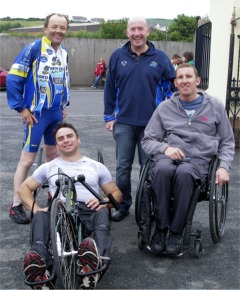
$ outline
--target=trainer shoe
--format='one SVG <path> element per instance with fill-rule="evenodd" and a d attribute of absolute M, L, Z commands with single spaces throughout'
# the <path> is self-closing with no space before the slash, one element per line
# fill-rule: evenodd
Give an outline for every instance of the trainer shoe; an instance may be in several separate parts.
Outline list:
<path fill-rule="evenodd" d="M 91 238 L 85 238 L 80 244 L 78 252 L 79 264 L 81 267 L 81 273 L 86 273 L 86 274 L 90 272 L 95 271 L 99 268 L 100 264 L 100 259 L 95 241 Z M 98 273 L 84 276 L 80 276 L 80 289 L 94 289 L 96 286 L 99 279 L 99 274 Z"/>
<path fill-rule="evenodd" d="M 33 251 L 29 251 L 26 255 L 23 262 L 23 272 L 28 282 L 38 282 L 43 281 L 49 279 L 50 275 L 48 271 L 46 270 L 46 266 L 45 262 L 42 258 L 37 252 Z M 32 285 L 30 286 L 34 289 L 54 289 L 54 286 L 52 282 L 47 282 L 47 283 Z"/>
<path fill-rule="evenodd" d="M 170 255 L 177 255 L 181 253 L 182 251 L 182 234 L 178 234 L 176 233 L 170 232 L 169 238 L 166 245 L 166 253 Z"/>
<path fill-rule="evenodd" d="M 167 231 L 165 230 L 161 230 L 157 228 L 156 229 L 153 235 L 152 239 L 150 243 L 150 249 L 155 253 L 162 253 L 165 249 L 165 244 Z"/>
<path fill-rule="evenodd" d="M 21 224 L 26 224 L 30 222 L 30 221 L 25 211 L 24 212 L 23 204 L 19 204 L 18 206 L 13 206 L 13 203 L 11 206 L 9 215 L 12 220 L 16 223 Z"/>

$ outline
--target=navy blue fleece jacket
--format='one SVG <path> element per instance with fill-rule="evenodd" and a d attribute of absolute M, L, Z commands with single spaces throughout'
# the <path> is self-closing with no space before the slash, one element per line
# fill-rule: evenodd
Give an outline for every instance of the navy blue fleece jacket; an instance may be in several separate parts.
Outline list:
<path fill-rule="evenodd" d="M 138 126 L 146 126 L 154 111 L 160 102 L 165 98 L 171 96 L 171 89 L 175 75 L 175 71 L 169 58 L 165 52 L 156 48 L 151 42 L 148 42 L 149 48 L 146 52 L 138 57 L 138 56 L 130 50 L 130 42 L 128 41 L 123 47 L 115 50 L 111 56 L 108 67 L 104 91 L 104 121 L 107 122 L 112 120 L 116 120 L 116 122 Z"/>

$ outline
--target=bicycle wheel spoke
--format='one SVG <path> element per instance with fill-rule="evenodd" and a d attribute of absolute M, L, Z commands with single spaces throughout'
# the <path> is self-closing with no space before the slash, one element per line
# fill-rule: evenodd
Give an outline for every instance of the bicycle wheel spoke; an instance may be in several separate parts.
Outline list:
<path fill-rule="evenodd" d="M 76 259 L 77 249 L 76 244 L 73 227 L 67 212 L 61 200 L 54 201 L 52 208 L 51 217 L 51 234 L 52 244 L 54 259 L 54 263 L 56 268 L 58 287 L 66 289 L 76 289 Z"/>

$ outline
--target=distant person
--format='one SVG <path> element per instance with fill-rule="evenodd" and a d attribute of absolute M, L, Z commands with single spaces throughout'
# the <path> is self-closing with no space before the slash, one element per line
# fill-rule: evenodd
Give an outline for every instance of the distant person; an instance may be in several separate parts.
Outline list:
<path fill-rule="evenodd" d="M 176 54 L 174 54 L 171 59 L 171 61 L 175 69 L 176 71 L 176 69 L 178 66 L 178 65 L 182 63 L 182 60 L 180 55 Z"/>
<path fill-rule="evenodd" d="M 96 76 L 95 80 L 92 86 L 91 87 L 95 89 L 97 89 L 101 80 L 105 77 L 106 71 L 106 66 L 105 62 L 103 58 L 99 58 L 99 59 L 94 71 L 94 75 Z"/>
<path fill-rule="evenodd" d="M 123 200 L 120 204 L 120 209 L 112 213 L 112 221 L 120 221 L 128 215 L 132 203 L 131 186 L 131 174 L 136 148 L 138 149 L 138 158 L 141 169 L 146 162 L 147 156 L 142 149 L 141 144 L 145 128 L 154 111 L 158 105 L 165 97 L 163 92 L 169 92 L 173 86 L 173 81 L 175 77 L 175 72 L 172 64 L 169 58 L 165 52 L 155 48 L 154 44 L 146 39 L 150 35 L 150 30 L 145 18 L 140 17 L 129 18 L 126 31 L 129 41 L 121 48 L 116 49 L 112 54 L 109 62 L 104 90 L 104 119 L 106 123 L 106 129 L 112 132 L 116 145 L 116 160 L 117 164 L 116 171 L 116 183 L 123 194 Z"/>
<path fill-rule="evenodd" d="M 18 163 L 14 178 L 14 195 L 13 202 L 10 209 L 10 217 L 15 223 L 24 224 L 29 223 L 29 219 L 24 209 L 18 194 L 18 190 L 21 184 L 26 178 L 33 163 L 43 136 L 44 138 L 46 160 L 49 161 L 58 155 L 53 134 L 53 130 L 56 126 L 58 122 L 63 120 L 67 113 L 65 108 L 69 100 L 69 95 L 70 83 L 68 67 L 68 56 L 65 48 L 61 44 L 69 27 L 69 18 L 65 15 L 56 13 L 52 13 L 45 18 L 44 27 L 45 36 L 33 42 L 25 47 L 16 58 L 7 77 L 7 97 L 10 108 L 16 110 L 22 118 L 24 130 L 23 147 L 19 163 Z"/>
<path fill-rule="evenodd" d="M 182 59 L 183 63 L 187 63 L 193 65 L 195 65 L 194 59 L 194 55 L 193 52 L 192 52 L 187 51 L 183 53 L 183 55 Z"/>

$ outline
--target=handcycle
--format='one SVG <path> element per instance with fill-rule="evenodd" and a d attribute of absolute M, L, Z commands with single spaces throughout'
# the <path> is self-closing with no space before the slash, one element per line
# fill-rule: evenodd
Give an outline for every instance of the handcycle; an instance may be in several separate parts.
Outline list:
<path fill-rule="evenodd" d="M 199 258 L 200 254 L 203 250 L 203 246 L 201 232 L 198 228 L 195 232 L 192 232 L 192 222 L 194 213 L 198 202 L 203 201 L 207 201 L 209 204 L 209 220 L 210 234 L 213 242 L 216 244 L 220 242 L 225 232 L 225 225 L 227 212 L 228 196 L 228 182 L 221 187 L 215 184 L 216 176 L 216 172 L 219 165 L 219 160 L 215 155 L 210 162 L 208 174 L 206 179 L 201 181 L 196 187 L 192 196 L 187 215 L 185 225 L 183 236 L 183 253 L 190 248 L 191 237 L 195 237 L 194 246 L 194 253 L 197 258 Z M 157 225 L 157 220 L 155 217 L 154 196 L 148 174 L 151 162 L 149 157 L 144 166 L 140 175 L 136 193 L 135 210 L 135 216 L 136 222 L 139 228 L 138 233 L 138 246 L 140 250 L 146 249 L 151 250 L 149 244 L 152 233 L 152 228 Z M 185 161 L 190 162 L 190 159 Z"/>
<path fill-rule="evenodd" d="M 48 249 L 50 254 L 53 259 L 53 265 L 51 271 L 51 276 L 46 280 L 38 282 L 30 282 L 25 279 L 25 283 L 30 286 L 36 286 L 40 284 L 44 284 L 53 281 L 57 289 L 78 289 L 79 287 L 80 276 L 85 277 L 83 276 L 92 275 L 98 273 L 104 273 L 109 265 L 110 260 L 107 260 L 98 270 L 85 273 L 81 273 L 81 265 L 79 265 L 77 257 L 79 244 L 82 240 L 82 228 L 81 221 L 78 214 L 78 203 L 76 198 L 77 196 L 75 185 L 76 182 L 80 182 L 84 186 L 99 200 L 99 204 L 106 204 L 111 203 L 118 210 L 118 205 L 114 198 L 110 193 L 107 201 L 102 196 L 98 194 L 86 183 L 84 175 L 80 175 L 71 177 L 59 170 L 57 178 L 55 182 L 56 186 L 56 190 L 53 196 L 51 203 L 48 208 L 50 215 L 50 240 Z M 60 194 L 65 197 L 65 202 L 60 198 Z"/>

